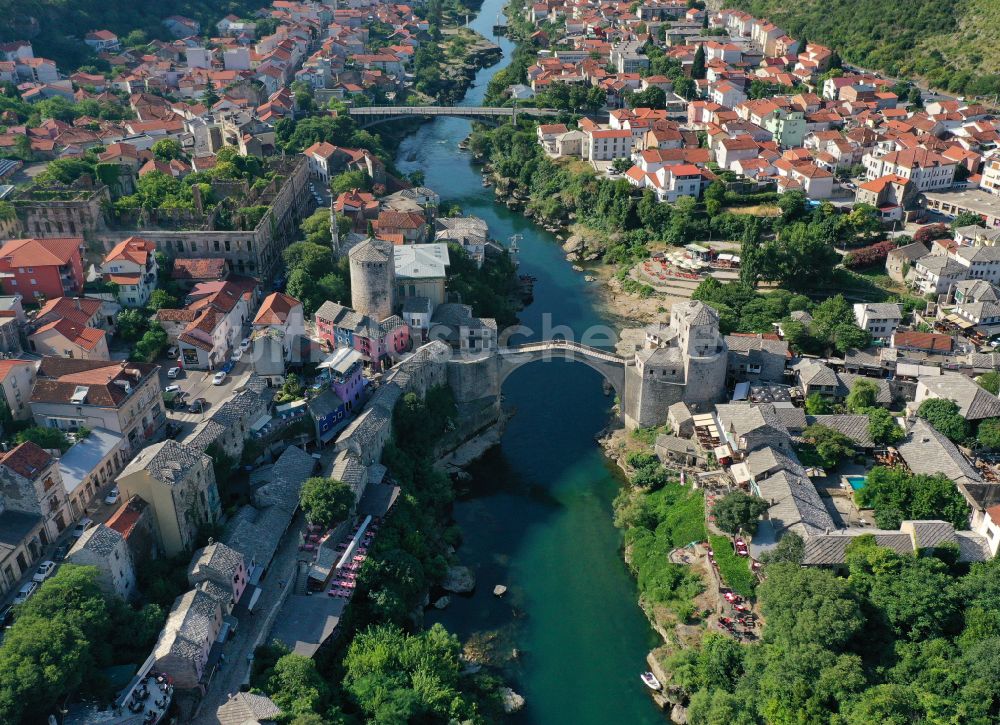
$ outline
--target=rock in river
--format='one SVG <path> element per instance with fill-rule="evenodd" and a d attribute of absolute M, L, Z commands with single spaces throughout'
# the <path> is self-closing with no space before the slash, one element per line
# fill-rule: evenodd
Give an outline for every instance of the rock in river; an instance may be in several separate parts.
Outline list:
<path fill-rule="evenodd" d="M 578 235 L 571 235 L 562 246 L 564 252 L 571 253 L 580 253 L 584 248 L 585 244 L 583 238 Z"/>
<path fill-rule="evenodd" d="M 435 600 L 434 607 L 437 609 L 442 610 L 446 608 L 450 603 L 450 598 L 447 596 L 443 596 L 436 601 Z"/>
<path fill-rule="evenodd" d="M 507 587 L 499 584 L 494 587 L 493 591 L 494 595 L 498 597 L 502 597 L 507 591 Z"/>
<path fill-rule="evenodd" d="M 465 566 L 452 566 L 448 568 L 446 576 L 442 586 L 444 590 L 455 593 L 467 593 L 472 592 L 475 587 L 475 578 L 471 570 Z"/>
<path fill-rule="evenodd" d="M 510 714 L 517 712 L 523 708 L 525 704 L 525 698 L 512 690 L 513 689 L 505 687 L 500 689 L 500 694 L 502 699 L 504 712 Z"/>

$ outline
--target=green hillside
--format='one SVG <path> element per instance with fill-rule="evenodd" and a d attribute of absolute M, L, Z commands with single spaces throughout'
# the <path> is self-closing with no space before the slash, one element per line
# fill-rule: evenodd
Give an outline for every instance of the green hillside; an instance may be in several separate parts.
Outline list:
<path fill-rule="evenodd" d="M 1000 33 L 1000 0 L 795 0 L 732 0 L 724 5 L 745 10 L 757 17 L 766 17 L 797 39 L 803 37 L 833 47 L 845 61 L 895 76 L 919 76 L 933 87 L 969 96 L 990 96 L 1000 93 L 1000 45 L 995 41 Z"/>
<path fill-rule="evenodd" d="M 0 41 L 27 39 L 32 41 L 36 55 L 51 58 L 57 62 L 63 71 L 70 71 L 88 61 L 89 50 L 83 43 L 83 36 L 90 30 L 109 29 L 123 38 L 131 32 L 142 31 L 148 39 L 169 37 L 161 23 L 162 19 L 177 14 L 198 20 L 204 29 L 208 29 L 229 13 L 244 17 L 269 4 L 268 0 L 129 0 L 0 0 Z"/>

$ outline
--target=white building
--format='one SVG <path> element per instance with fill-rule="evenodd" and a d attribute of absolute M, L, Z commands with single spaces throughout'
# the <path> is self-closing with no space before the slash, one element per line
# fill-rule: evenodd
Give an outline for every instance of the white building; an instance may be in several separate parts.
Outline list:
<path fill-rule="evenodd" d="M 151 293 L 156 288 L 158 269 L 155 255 L 156 245 L 151 241 L 135 237 L 129 237 L 116 245 L 106 256 L 101 265 L 101 272 L 105 280 L 117 284 L 119 302 L 123 305 L 131 307 L 143 307 L 148 303 Z"/>
<path fill-rule="evenodd" d="M 888 340 L 899 325 L 902 318 L 901 305 L 893 303 L 855 303 L 854 308 L 854 315 L 858 326 L 865 330 L 875 339 Z"/>

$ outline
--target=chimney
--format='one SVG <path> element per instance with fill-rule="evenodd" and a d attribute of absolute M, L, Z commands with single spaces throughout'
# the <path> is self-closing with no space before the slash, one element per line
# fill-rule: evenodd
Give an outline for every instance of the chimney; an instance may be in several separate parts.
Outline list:
<path fill-rule="evenodd" d="M 81 301 L 79 295 L 74 298 L 76 308 L 77 310 L 81 310 L 82 309 L 81 305 Z"/>

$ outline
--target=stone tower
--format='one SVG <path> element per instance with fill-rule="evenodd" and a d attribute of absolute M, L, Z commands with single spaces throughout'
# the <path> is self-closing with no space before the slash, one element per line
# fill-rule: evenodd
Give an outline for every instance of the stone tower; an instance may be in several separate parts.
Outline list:
<path fill-rule="evenodd" d="M 352 248 L 348 254 L 349 258 L 352 306 L 354 310 L 380 321 L 392 315 L 395 309 L 394 249 L 392 243 L 370 238 Z"/>

